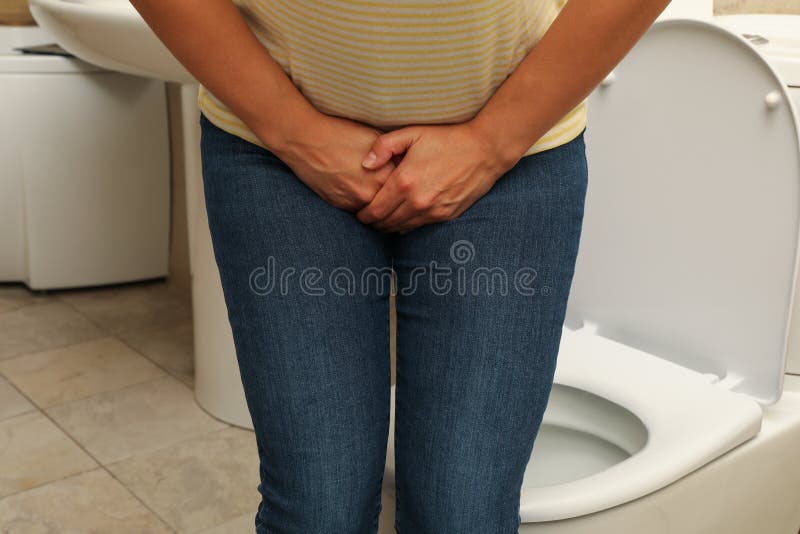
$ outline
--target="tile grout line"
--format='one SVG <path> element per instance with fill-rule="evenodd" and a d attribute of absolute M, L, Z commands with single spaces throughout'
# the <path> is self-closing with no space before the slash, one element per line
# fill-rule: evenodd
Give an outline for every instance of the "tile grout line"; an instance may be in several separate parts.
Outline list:
<path fill-rule="evenodd" d="M 59 408 L 77 402 L 85 401 L 94 397 L 111 394 L 116 392 L 125 390 L 136 386 L 140 386 L 149 382 L 166 378 L 170 378 L 180 383 L 180 381 L 168 374 L 164 373 L 157 376 L 144 379 L 140 381 L 125 385 L 117 388 L 104 391 L 100 391 L 81 397 L 44 406 L 40 405 L 27 395 L 23 394 L 38 410 L 44 413 L 48 410 Z M 10 379 L 6 377 L 7 383 L 14 385 L 17 390 L 22 392 Z"/>
<path fill-rule="evenodd" d="M 79 442 L 65 429 L 27 395 L 16 387 L 12 382 L 8 381 L 26 400 L 28 400 L 35 409 L 16 415 L 27 415 L 35 411 L 47 419 L 66 437 L 96 463 L 96 466 L 64 477 L 41 484 L 0 497 L 0 501 L 12 496 L 21 494 L 27 491 L 43 487 L 100 468 L 106 472 L 124 488 L 126 492 L 133 496 L 139 502 L 160 521 L 172 531 L 177 532 L 165 520 L 145 503 L 126 485 L 120 480 L 97 458 Z M 5 417 L 3 420 L 10 419 Z"/>
<path fill-rule="evenodd" d="M 135 352 L 149 361 L 164 372 L 177 380 L 193 392 L 194 390 L 177 377 L 172 374 L 168 369 L 134 347 L 120 336 L 125 334 L 125 332 L 115 332 L 111 331 L 96 321 L 91 317 L 72 304 L 56 295 L 53 297 L 79 314 L 101 330 L 117 340 Z M 127 333 L 144 333 L 174 327 L 155 327 L 139 330 L 133 330 Z M 167 288 L 166 292 L 173 292 L 177 290 Z M 192 320 L 190 316 L 189 323 L 193 325 Z M 191 354 L 194 358 L 194 347 Z M 191 299 L 189 299 L 190 307 L 191 310 Z"/>
<path fill-rule="evenodd" d="M 167 375 L 171 377 L 191 391 L 194 399 L 194 388 L 185 383 L 179 378 L 173 375 L 167 368 L 145 354 L 138 350 L 127 341 L 114 335 L 114 338 L 134 352 L 147 360 Z M 194 348 L 192 351 L 192 359 L 194 359 Z M 194 368 L 192 371 L 192 377 L 194 380 Z"/>
<path fill-rule="evenodd" d="M 167 369 L 151 358 L 141 352 L 120 337 L 127 332 L 115 332 L 107 328 L 95 320 L 80 309 L 63 298 L 63 294 L 53 293 L 47 293 L 50 302 L 44 302 L 36 304 L 50 304 L 57 303 L 67 307 L 78 314 L 98 329 L 104 335 L 54 346 L 4 357 L 0 357 L 0 361 L 8 360 L 19 357 L 42 352 L 61 349 L 76 344 L 93 341 L 107 337 L 113 337 L 135 352 L 149 361 L 166 373 L 183 383 L 183 381 L 176 377 Z M 178 297 L 186 297 L 186 295 L 174 288 L 170 288 L 166 282 L 158 282 L 166 285 L 164 291 Z M 139 330 L 133 330 L 126 333 L 143 333 L 181 326 L 175 325 L 171 327 L 156 327 Z M 131 284 L 143 286 L 154 283 L 151 281 L 139 281 Z M 0 317 L 6 313 L 13 313 L 27 306 L 23 305 L 18 308 L 0 313 Z M 117 284 L 109 287 L 116 289 L 124 290 L 126 284 Z M 191 300 L 189 296 L 188 300 L 191 310 Z M 53 291 L 71 291 L 70 289 Z M 35 291 L 26 288 L 30 293 Z M 189 324 L 193 324 L 190 316 Z M 190 389 L 194 389 L 185 384 Z"/>
<path fill-rule="evenodd" d="M 52 351 L 64 349 L 72 346 L 97 341 L 115 336 L 108 334 L 103 336 L 79 341 L 74 341 L 66 345 L 60 345 L 41 349 L 37 349 L 29 352 L 22 353 L 0 358 L 0 367 L 5 362 L 25 357 Z M 0 374 L 3 374 L 1 370 Z"/>
<path fill-rule="evenodd" d="M 110 470 L 109 466 L 134 458 L 138 454 L 134 454 L 108 463 L 104 463 L 96 457 L 67 430 L 60 425 L 54 418 L 25 395 L 37 410 L 49 420 L 101 468 L 115 480 L 130 494 L 174 533 L 179 534 L 179 530 L 175 528 L 164 518 L 142 500 L 125 482 L 120 479 Z M 245 430 L 215 418 L 215 421 L 223 423 L 223 427 L 198 433 L 145 451 L 140 454 L 150 454 L 176 445 L 185 441 L 197 439 L 204 436 L 234 428 Z M 112 391 L 99 393 L 58 405 L 62 406 L 74 402 L 87 399 L 95 396 L 118 391 L 151 381 L 169 377 L 193 391 L 180 381 L 169 375 L 163 375 L 136 384 L 132 384 Z"/>
<path fill-rule="evenodd" d="M 52 405 L 45 407 L 41 407 L 26 396 L 30 402 L 32 402 L 36 408 L 55 423 L 57 427 L 72 438 L 72 436 L 68 431 L 57 424 L 47 411 L 51 409 L 60 408 L 67 405 L 78 402 L 83 402 L 102 395 L 109 395 L 159 380 L 169 379 L 177 383 L 192 392 L 192 400 L 203 413 L 212 418 L 216 422 L 224 424 L 227 427 L 237 427 L 210 415 L 195 402 L 193 394 L 193 390 L 179 380 L 172 376 L 166 373 L 161 375 L 123 386 L 119 388 L 107 391 L 103 391 L 65 402 Z M 199 436 L 222 429 L 216 429 L 214 430 L 200 432 L 192 437 Z M 170 445 L 163 446 L 148 450 L 148 453 L 165 447 Z M 128 459 L 124 458 L 110 463 L 114 463 Z M 100 462 L 93 455 L 92 458 Z"/>
<path fill-rule="evenodd" d="M 155 515 L 159 520 L 170 528 L 172 528 L 164 519 L 148 506 L 129 488 L 120 480 L 97 458 L 73 436 L 37 404 L 27 395 L 16 387 L 12 382 L 8 381 L 24 398 L 30 402 L 37 412 L 50 421 L 53 425 L 90 458 L 96 463 L 95 467 L 35 486 L 3 496 L 0 501 L 13 495 L 17 495 L 29 490 L 43 487 L 47 485 L 79 475 L 96 469 L 101 468 L 106 472 L 149 511 Z M 35 410 L 32 410 L 19 415 L 27 415 Z"/>
<path fill-rule="evenodd" d="M 35 295 L 48 299 L 44 302 L 25 304 L 17 308 L 0 313 L 0 319 L 5 314 L 18 312 L 28 306 L 55 304 L 62 305 L 77 313 L 106 335 L 102 336 L 89 338 L 78 341 L 74 341 L 63 344 L 35 350 L 30 352 L 25 352 L 8 356 L 0 357 L 0 361 L 10 360 L 14 358 L 51 350 L 61 349 L 76 344 L 91 341 L 112 335 L 108 330 L 67 302 L 58 297 L 58 295 L 50 293 L 41 293 L 42 290 L 32 290 L 23 285 L 27 291 Z"/>
<path fill-rule="evenodd" d="M 0 312 L 0 318 L 6 314 L 15 312 L 29 305 L 40 305 L 49 303 L 53 301 L 53 295 L 41 293 L 37 290 L 32 290 L 23 283 L 19 282 L 7 283 L 9 282 L 0 282 L 0 288 L 3 286 L 17 286 L 21 287 L 28 292 L 28 297 L 32 297 L 32 300 L 42 300 L 42 302 L 24 302 L 17 307 Z M 0 297 L 1 300 L 4 297 Z"/>
<path fill-rule="evenodd" d="M 97 466 L 71 474 L 67 476 L 38 485 L 24 490 L 0 497 L 0 502 L 6 499 L 24 494 L 29 491 L 41 489 L 51 485 L 101 469 L 111 476 L 111 478 L 121 485 L 126 493 L 142 504 L 145 510 L 154 516 L 157 520 L 161 522 L 164 527 L 176 534 L 178 534 L 178 530 L 174 528 L 153 510 L 149 507 L 129 488 L 118 479 L 104 466 L 98 462 Z"/>
<path fill-rule="evenodd" d="M 179 531 L 175 528 L 164 518 L 149 506 L 130 488 L 121 480 L 106 466 L 101 464 L 102 468 L 115 480 L 131 495 L 144 506 L 146 510 L 150 511 L 153 515 L 165 525 L 168 529 L 177 534 Z"/>
<path fill-rule="evenodd" d="M 65 405 L 99 395 L 111 393 L 156 380 L 168 377 L 174 380 L 190 391 L 194 400 L 194 389 L 173 374 L 166 368 L 134 347 L 119 335 L 125 332 L 113 332 L 99 323 L 80 309 L 62 298 L 57 294 L 50 294 L 51 302 L 34 303 L 39 304 L 59 303 L 71 309 L 97 328 L 104 335 L 58 346 L 50 347 L 36 351 L 14 355 L 2 360 L 9 359 L 51 350 L 55 350 L 73 345 L 92 341 L 106 337 L 112 337 L 151 363 L 164 374 L 110 391 L 97 393 L 62 403 L 51 405 L 47 409 Z M 15 415 L 25 415 L 35 411 L 47 418 L 50 422 L 91 459 L 96 463 L 96 467 L 14 493 L 1 497 L 0 501 L 8 497 L 21 494 L 26 491 L 46 486 L 100 468 L 116 481 L 148 511 L 162 523 L 166 528 L 175 533 L 180 532 L 149 506 L 130 488 L 111 471 L 108 466 L 136 456 L 132 455 L 105 465 L 97 458 L 49 414 L 44 407 L 37 404 L 4 374 L 0 374 L 9 384 L 15 390 L 30 403 L 33 409 Z M 234 428 L 241 430 L 246 430 L 222 421 L 202 410 L 217 422 L 223 423 L 223 427 L 190 436 L 185 439 L 195 439 L 201 436 Z M 145 452 L 152 453 L 175 445 L 184 440 L 179 440 Z M 142 333 L 163 329 L 159 327 L 154 327 L 135 332 Z M 167 291 L 182 297 L 186 296 L 167 287 Z M 5 313 L 16 311 L 27 306 L 23 305 Z"/>
<path fill-rule="evenodd" d="M 168 522 L 149 506 L 135 493 L 117 477 L 111 471 L 106 464 L 104 464 L 97 458 L 84 446 L 64 428 L 48 414 L 42 409 L 39 411 L 48 419 L 89 457 L 113 479 L 123 487 L 127 493 L 134 497 L 142 506 L 152 514 L 168 528 L 177 534 L 177 530 L 172 527 Z"/>
<path fill-rule="evenodd" d="M 79 308 L 72 304 L 61 295 L 55 294 L 50 296 L 50 302 L 39 303 L 42 304 L 48 304 L 57 303 L 65 306 L 78 314 L 106 335 L 95 338 L 89 338 L 84 340 L 67 343 L 63 345 L 58 345 L 41 349 L 0 358 L 0 361 L 8 360 L 37 353 L 69 347 L 71 345 L 93 341 L 107 337 L 112 337 L 119 341 L 135 352 L 155 365 L 168 374 L 172 375 L 167 368 L 160 365 L 154 360 L 138 350 L 125 340 L 119 337 L 127 333 L 144 333 L 171 328 L 176 328 L 183 325 L 176 325 L 169 327 L 161 327 L 159 326 L 126 332 L 122 331 L 116 332 L 107 328 L 95 320 Z M 166 287 L 165 291 L 176 296 L 184 297 L 183 293 L 176 293 L 177 290 Z M 23 305 L 18 308 L 0 313 L 0 317 L 5 313 L 11 313 L 27 306 Z M 192 324 L 191 317 L 188 324 Z"/>
<path fill-rule="evenodd" d="M 139 502 L 143 507 L 157 518 L 163 525 L 174 533 L 179 532 L 149 506 L 114 474 L 110 469 L 97 458 L 70 433 L 64 428 L 41 406 L 16 386 L 8 377 L 3 374 L 6 381 L 32 405 L 36 411 L 47 419 L 74 444 L 96 463 L 97 467 L 36 486 L 27 489 L 33 489 L 41 487 L 99 468 L 106 472 L 109 476 L 123 487 L 126 492 Z M 118 337 L 82 311 L 56 295 L 51 295 L 53 301 L 70 308 L 100 330 L 104 335 L 96 339 L 104 337 L 112 337 L 149 361 L 168 376 L 188 388 L 184 383 L 170 374 L 165 369 Z M 53 350 L 84 342 L 93 341 L 94 339 L 80 341 L 29 353 L 16 355 L 4 359 L 11 359 L 15 357 L 28 355 L 49 350 Z M 165 377 L 164 375 L 125 386 L 111 391 L 116 391 Z M 101 392 L 99 393 L 48 407 L 62 406 L 78 400 L 84 400 L 94 396 L 109 392 Z M 3 497 L 1 500 L 12 495 L 17 495 L 28 490 L 23 490 Z M 17 415 L 30 414 L 34 410 L 30 410 Z"/>
<path fill-rule="evenodd" d="M 115 480 L 129 493 L 142 503 L 145 508 L 151 512 L 171 530 L 177 534 L 182 532 L 178 529 L 173 527 L 154 510 L 149 507 L 124 481 L 120 479 L 110 470 L 108 466 L 120 463 L 136 457 L 138 455 L 132 455 L 125 458 L 107 464 L 103 464 L 98 460 L 92 456 L 93 459 Z M 151 454 L 187 441 L 196 439 L 200 437 L 228 430 L 232 426 L 229 426 L 208 431 L 193 436 L 189 436 L 184 439 L 167 444 L 166 445 L 145 451 L 143 454 Z M 212 528 L 218 525 L 214 525 L 206 528 Z"/>
<path fill-rule="evenodd" d="M 29 413 L 33 411 L 38 411 L 42 412 L 43 410 L 15 384 L 6 376 L 0 371 L 0 377 L 2 377 L 9 386 L 13 389 L 24 399 L 31 405 L 31 409 L 15 414 L 8 416 L 4 417 L 0 417 L 0 422 L 4 421 L 8 419 Z"/>
<path fill-rule="evenodd" d="M 0 359 L 0 366 L 2 366 L 2 362 L 13 360 L 13 359 L 26 357 L 54 350 L 59 350 L 85 343 L 95 342 L 104 339 L 114 339 L 132 351 L 137 355 L 145 359 L 160 371 L 162 375 L 146 379 L 111 390 L 97 392 L 93 394 L 63 402 L 59 402 L 45 407 L 34 404 L 41 410 L 52 408 L 98 395 L 118 391 L 153 380 L 168 377 L 173 379 L 188 389 L 193 393 L 194 389 L 175 376 L 165 367 L 141 352 L 124 340 L 111 333 L 107 333 L 106 335 L 96 338 L 89 339 L 68 344 L 17 355 L 6 358 Z M 14 385 L 17 390 L 20 391 L 13 382 L 12 379 L 0 370 L 0 375 L 10 384 Z"/>
<path fill-rule="evenodd" d="M 37 349 L 33 351 L 9 355 L 11 356 L 0 357 L 0 362 L 16 358 L 53 350 L 57 350 L 66 348 L 70 346 L 91 341 L 95 341 L 104 337 L 108 337 L 111 335 L 104 331 L 102 336 L 88 338 L 77 341 L 68 342 L 62 345 L 55 345 L 40 349 Z"/>

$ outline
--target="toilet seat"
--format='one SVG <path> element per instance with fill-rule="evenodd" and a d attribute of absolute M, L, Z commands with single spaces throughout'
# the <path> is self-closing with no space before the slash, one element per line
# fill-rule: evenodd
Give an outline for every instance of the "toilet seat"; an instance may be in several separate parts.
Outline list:
<path fill-rule="evenodd" d="M 532 488 L 523 482 L 520 498 L 520 515 L 522 523 L 547 522 L 581 516 L 614 507 L 654 492 L 687 475 L 758 434 L 762 419 L 762 407 L 753 399 L 715 384 L 713 378 L 607 338 L 595 335 L 591 328 L 575 330 L 564 327 L 554 382 L 556 386 L 566 386 L 607 400 L 640 419 L 647 432 L 646 444 L 640 449 L 619 439 L 615 444 L 629 452 L 631 456 L 607 469 L 570 482 Z M 582 419 L 572 412 L 553 413 L 551 404 L 545 417 L 546 423 L 597 435 L 610 441 L 615 437 L 606 433 L 606 421 L 594 414 Z M 384 485 L 389 494 L 393 494 L 394 476 L 394 442 L 390 434 L 387 450 L 387 471 L 384 478 Z M 392 387 L 391 421 L 394 428 L 394 387 Z M 634 382 L 630 376 L 645 377 Z"/>
<path fill-rule="evenodd" d="M 762 414 L 759 404 L 749 397 L 712 384 L 710 377 L 612 340 L 581 330 L 574 331 L 564 328 L 555 383 L 577 389 L 611 401 L 638 417 L 647 429 L 647 442 L 641 450 L 633 453 L 631 457 L 605 470 L 575 481 L 543 487 L 523 487 L 520 502 L 520 514 L 523 522 L 543 522 L 584 515 L 619 505 L 657 490 L 679 479 L 756 435 L 760 429 Z M 549 415 L 545 417 L 551 424 L 593 433 L 602 433 L 602 421 L 593 420 L 591 429 L 586 427 L 587 422 L 570 420 L 569 414 Z M 631 382 L 632 375 L 640 378 Z"/>

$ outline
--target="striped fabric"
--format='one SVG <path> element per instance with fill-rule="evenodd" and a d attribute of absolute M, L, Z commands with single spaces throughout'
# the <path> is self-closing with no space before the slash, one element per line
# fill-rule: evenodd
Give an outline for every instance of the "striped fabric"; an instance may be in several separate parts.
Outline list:
<path fill-rule="evenodd" d="M 312 105 L 321 112 L 365 122 L 385 132 L 411 124 L 457 123 L 471 119 L 547 30 L 566 0 L 234 0 L 256 36 Z M 207 118 L 222 129 L 261 146 L 259 139 L 239 119 L 205 88 L 201 86 L 197 103 Z M 569 142 L 581 132 L 586 122 L 586 104 L 584 100 L 524 153 L 532 154 Z"/>

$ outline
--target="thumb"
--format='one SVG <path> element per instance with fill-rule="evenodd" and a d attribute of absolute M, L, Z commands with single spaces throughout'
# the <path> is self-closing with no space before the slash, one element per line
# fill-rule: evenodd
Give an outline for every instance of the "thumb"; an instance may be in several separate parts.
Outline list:
<path fill-rule="evenodd" d="M 416 138 L 414 131 L 410 128 L 403 128 L 380 135 L 376 138 L 369 153 L 365 157 L 361 164 L 368 169 L 376 169 L 386 164 L 394 156 L 398 156 L 404 154 L 413 143 Z"/>

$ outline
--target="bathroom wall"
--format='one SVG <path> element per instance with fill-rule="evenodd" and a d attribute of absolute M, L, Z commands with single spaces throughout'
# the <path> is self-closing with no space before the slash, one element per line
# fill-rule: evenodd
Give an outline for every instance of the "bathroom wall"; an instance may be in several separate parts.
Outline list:
<path fill-rule="evenodd" d="M 0 25 L 34 25 L 35 22 L 31 15 L 27 4 L 27 0 L 0 0 Z"/>
<path fill-rule="evenodd" d="M 189 293 L 191 288 L 191 280 L 189 266 L 188 231 L 186 205 L 185 174 L 183 161 L 182 138 L 181 132 L 180 86 L 176 84 L 168 83 L 167 90 L 169 113 L 172 172 L 171 203 L 172 201 L 171 219 L 169 283 L 183 291 Z"/>
<path fill-rule="evenodd" d="M 742 13 L 775 13 L 800 14 L 800 0 L 715 0 L 715 13 L 719 14 Z"/>

